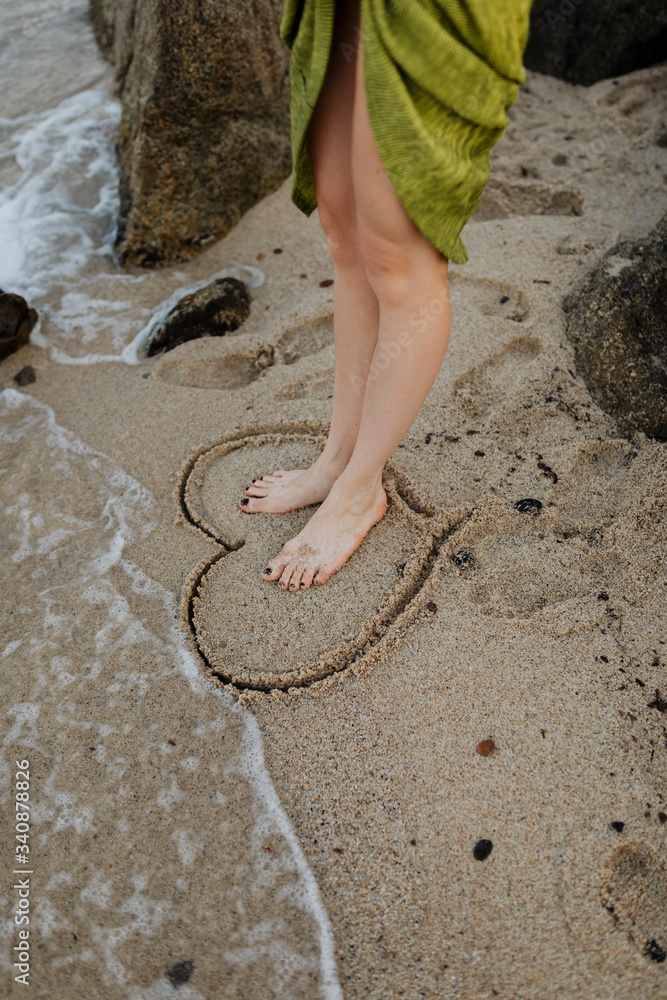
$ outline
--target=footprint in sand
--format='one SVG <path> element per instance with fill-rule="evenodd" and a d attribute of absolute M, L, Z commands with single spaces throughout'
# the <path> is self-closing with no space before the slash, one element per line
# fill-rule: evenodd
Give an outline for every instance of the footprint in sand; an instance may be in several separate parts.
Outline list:
<path fill-rule="evenodd" d="M 642 571 L 649 579 L 656 574 L 658 556 L 649 543 L 642 545 L 638 540 L 646 501 L 637 489 L 635 463 L 640 460 L 638 451 L 623 439 L 607 441 L 589 441 L 559 462 L 549 459 L 558 468 L 553 470 L 540 454 L 524 449 L 523 461 L 539 476 L 532 493 L 542 504 L 538 511 L 521 513 L 504 500 L 490 498 L 466 523 L 456 537 L 462 549 L 472 554 L 463 572 L 459 572 L 468 597 L 486 615 L 527 620 L 539 613 L 542 624 L 562 629 L 575 627 L 577 620 L 582 628 L 604 618 L 607 605 L 598 595 L 612 591 L 627 574 L 630 564 L 642 565 Z M 570 626 L 562 614 L 565 604 L 572 610 Z M 656 482 L 654 494 L 660 498 L 660 485 Z"/>
<path fill-rule="evenodd" d="M 575 188 L 565 188 L 540 182 L 532 181 L 521 182 L 491 177 L 477 206 L 472 217 L 473 222 L 482 222 L 519 216 L 549 215 L 560 216 L 583 216 L 585 204 L 583 193 Z"/>
<path fill-rule="evenodd" d="M 245 485 L 254 477 L 277 467 L 305 467 L 317 457 L 325 440 L 312 429 L 273 429 L 223 442 L 198 452 L 185 466 L 177 493 L 182 519 L 218 543 L 218 550 L 193 572 L 184 590 L 183 611 L 200 654 L 210 674 L 239 689 L 266 691 L 307 685 L 367 660 L 397 639 L 422 616 L 434 614 L 430 585 L 436 568 L 446 557 L 444 542 L 469 513 L 469 508 L 458 508 L 445 512 L 419 500 L 407 480 L 389 463 L 384 477 L 390 508 L 345 566 L 328 581 L 325 588 L 311 588 L 294 595 L 260 579 L 268 558 L 301 529 L 313 512 L 313 507 L 280 515 L 243 515 L 236 503 Z"/>
<path fill-rule="evenodd" d="M 219 338 L 204 338 L 181 345 L 163 356 L 153 371 L 154 378 L 179 386 L 213 390 L 232 391 L 248 386 L 275 366 L 289 366 L 304 358 L 318 353 L 333 343 L 333 316 L 326 316 L 318 320 L 307 321 L 276 336 L 262 336 L 256 333 L 239 333 L 223 341 Z"/>
<path fill-rule="evenodd" d="M 483 420 L 497 403 L 506 400 L 508 393 L 508 386 L 515 385 L 515 369 L 517 362 L 528 363 L 536 359 L 542 352 L 542 343 L 529 333 L 515 338 L 482 362 L 462 374 L 454 381 L 452 401 L 456 407 L 461 409 L 465 419 Z"/>
<path fill-rule="evenodd" d="M 667 869 L 655 851 L 647 845 L 640 842 L 622 844 L 611 853 L 602 867 L 602 881 L 600 900 L 618 928 L 626 933 L 630 941 L 648 961 L 663 964 L 667 958 Z"/>

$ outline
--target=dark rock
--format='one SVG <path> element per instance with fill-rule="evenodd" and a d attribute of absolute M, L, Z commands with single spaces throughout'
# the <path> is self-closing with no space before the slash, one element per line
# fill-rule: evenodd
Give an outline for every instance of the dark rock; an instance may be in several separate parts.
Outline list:
<path fill-rule="evenodd" d="M 194 963 L 191 961 L 183 961 L 172 965 L 168 970 L 166 974 L 173 984 L 177 987 L 187 982 L 190 978 L 194 970 Z"/>
<path fill-rule="evenodd" d="M 479 861 L 483 861 L 487 859 L 491 853 L 493 848 L 492 841 L 487 839 L 481 839 L 474 845 L 473 852 L 474 858 Z"/>
<path fill-rule="evenodd" d="M 646 942 L 643 952 L 644 955 L 653 961 L 660 963 L 664 962 L 667 957 L 667 950 L 659 945 L 655 939 L 649 939 Z"/>
<path fill-rule="evenodd" d="M 620 833 L 623 831 L 625 825 L 624 822 L 618 821 L 611 821 L 610 826 L 615 832 Z"/>
<path fill-rule="evenodd" d="M 452 561 L 460 568 L 464 569 L 473 564 L 474 560 L 474 554 L 468 550 L 460 550 L 451 556 Z"/>
<path fill-rule="evenodd" d="M 529 39 L 524 54 L 525 65 L 529 68 L 576 84 L 589 85 L 599 80 L 630 72 L 664 60 L 667 49 L 667 5 L 660 0 L 551 0 L 534 0 L 531 10 Z"/>
<path fill-rule="evenodd" d="M 24 298 L 12 293 L 6 293 L 0 290 L 0 361 L 28 342 L 30 332 L 37 321 L 38 316 L 36 310 L 30 308 Z"/>
<path fill-rule="evenodd" d="M 567 317 L 567 335 L 574 345 L 577 369 L 597 404 L 615 419 L 623 435 L 639 430 L 652 437 L 667 440 L 667 256 L 666 252 L 667 214 L 647 237 L 636 242 L 627 241 L 614 246 L 593 270 L 562 301 Z"/>
<path fill-rule="evenodd" d="M 13 377 L 13 379 L 17 385 L 21 387 L 36 382 L 36 373 L 34 368 L 30 365 L 24 365 Z"/>
<path fill-rule="evenodd" d="M 147 357 L 169 350 L 185 342 L 207 336 L 221 336 L 236 329 L 249 317 L 251 299 L 247 287 L 243 282 L 235 278 L 228 277 L 217 280 L 198 291 L 185 296 L 179 301 L 153 335 L 146 348 Z"/>
<path fill-rule="evenodd" d="M 539 500 L 531 498 L 526 498 L 518 501 L 514 504 L 515 509 L 521 513 L 525 513 L 538 514 L 543 505 Z"/>
<path fill-rule="evenodd" d="M 120 168 L 120 204 L 116 248 L 121 262 L 151 267 L 186 260 L 226 234 L 252 205 L 279 187 L 292 168 L 289 134 L 289 52 L 278 36 L 283 0 L 258 0 L 250 7 L 241 0 L 169 0 L 90 0 L 89 17 L 98 45 L 115 70 L 115 94 L 122 100 L 122 117 L 118 141 Z"/>

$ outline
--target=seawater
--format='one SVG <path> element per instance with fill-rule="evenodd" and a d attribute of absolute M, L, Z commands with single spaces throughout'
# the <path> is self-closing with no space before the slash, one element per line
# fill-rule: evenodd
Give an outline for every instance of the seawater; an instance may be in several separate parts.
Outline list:
<path fill-rule="evenodd" d="M 120 104 L 110 96 L 111 74 L 98 55 L 86 17 L 87 5 L 80 1 L 32 0 L 0 9 L 0 184 L 0 288 L 22 295 L 37 309 L 41 321 L 30 337 L 59 363 L 82 364 L 114 360 L 134 364 L 140 360 L 141 348 L 152 329 L 180 297 L 217 278 L 234 275 L 253 288 L 264 283 L 264 271 L 238 261 L 195 284 L 183 282 L 183 273 L 127 273 L 116 262 L 113 251 L 118 205 L 118 175 L 114 149 L 120 117 Z M 163 285 L 169 281 L 173 292 L 155 308 L 138 308 L 133 295 L 137 285 Z M 97 84 L 78 88 L 72 76 L 72 64 L 77 65 L 79 81 Z M 50 104 L 48 94 L 58 99 Z"/>
<path fill-rule="evenodd" d="M 11 671 L 30 671 L 23 701 L 5 704 L 0 767 L 8 779 L 17 745 L 43 749 L 46 735 L 39 728 L 49 699 L 59 699 L 56 715 L 63 734 L 88 727 L 110 789 L 118 788 L 118 760 L 104 750 L 117 736 L 112 707 L 126 689 L 146 693 L 148 678 L 136 669 L 136 649 L 142 647 L 153 663 L 153 684 L 177 671 L 193 695 L 216 707 L 202 740 L 224 731 L 234 740 L 231 767 L 247 785 L 247 810 L 255 832 L 240 863 L 250 896 L 273 891 L 260 844 L 267 831 L 283 839 L 290 860 L 282 874 L 286 913 L 295 906 L 308 914 L 316 926 L 317 970 L 311 970 L 279 926 L 243 926 L 243 945 L 227 948 L 226 961 L 252 965 L 262 953 L 275 983 L 285 982 L 284 997 L 301 973 L 317 974 L 322 998 L 342 997 L 336 977 L 331 928 L 313 876 L 264 766 L 262 741 L 254 718 L 207 682 L 174 622 L 178 615 L 174 598 L 127 557 L 128 545 L 150 535 L 156 522 L 155 502 L 143 486 L 59 424 L 52 409 L 12 388 L 0 392 L 0 494 L 6 587 L 15 588 L 16 611 L 0 652 L 0 685 L 10 690 Z M 171 292 L 156 310 L 137 314 L 132 302 L 133 285 L 152 280 L 151 274 L 124 274 L 112 254 L 117 206 L 117 171 L 113 149 L 121 110 L 110 94 L 110 73 L 98 55 L 88 24 L 85 0 L 24 0 L 0 6 L 0 288 L 24 295 L 40 313 L 40 325 L 31 337 L 58 363 L 87 364 L 103 359 L 135 364 L 151 328 L 192 285 L 180 284 L 175 270 Z M 116 927 L 97 926 L 94 946 L 84 960 L 101 967 L 132 1000 L 158 998 L 170 984 L 138 988 L 123 960 L 128 938 L 121 916 L 133 919 L 131 934 L 156 932 L 169 915 L 169 903 L 151 898 L 148 876 L 134 877 Z M 83 838 L 95 820 L 89 804 L 73 789 L 65 792 L 54 764 L 33 820 L 42 845 L 65 829 Z M 73 875 L 63 869 L 43 889 L 40 916 L 43 935 L 60 933 L 67 921 L 56 900 Z M 181 864 L 187 869 L 198 850 L 194 815 L 190 826 L 173 834 Z M 79 896 L 104 908 L 111 889 L 99 870 Z M 108 726 L 86 716 L 85 697 L 101 694 L 111 706 Z M 234 273 L 252 286 L 263 283 L 262 270 L 234 262 L 217 276 Z M 238 816 L 216 789 L 220 825 L 233 835 Z M 179 794 L 174 782 L 157 796 L 160 808 L 175 809 Z M 57 489 L 42 487 L 39 469 L 56 470 Z M 0 935 L 9 944 L 13 926 L 3 918 Z M 193 987 L 183 986 L 183 996 L 201 996 Z M 187 765 L 196 771 L 201 761 L 193 756 Z M 96 628 L 85 626 L 93 613 Z"/>

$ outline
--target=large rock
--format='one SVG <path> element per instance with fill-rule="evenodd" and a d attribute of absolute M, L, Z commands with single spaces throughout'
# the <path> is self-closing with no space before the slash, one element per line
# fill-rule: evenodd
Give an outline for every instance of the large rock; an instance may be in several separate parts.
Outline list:
<path fill-rule="evenodd" d="M 667 52 L 667 4 L 662 0 L 534 0 L 531 10 L 530 32 L 524 58 L 525 64 L 528 68 L 577 84 L 588 85 L 600 80 L 652 65 L 664 59 Z"/>
<path fill-rule="evenodd" d="M 667 214 L 647 238 L 636 242 L 626 241 L 613 247 L 590 274 L 565 297 L 563 307 L 567 314 L 567 334 L 575 348 L 577 368 L 597 404 L 615 419 L 624 434 L 639 430 L 652 437 L 667 440 Z"/>
<path fill-rule="evenodd" d="M 101 51 L 114 67 L 116 93 L 123 102 L 118 146 L 120 165 L 120 212 L 116 248 L 122 263 L 154 266 L 187 259 L 226 234 L 252 205 L 279 186 L 292 169 L 289 136 L 289 54 L 278 35 L 283 0 L 257 0 L 252 5 L 233 0 L 90 0 L 90 20 Z"/>

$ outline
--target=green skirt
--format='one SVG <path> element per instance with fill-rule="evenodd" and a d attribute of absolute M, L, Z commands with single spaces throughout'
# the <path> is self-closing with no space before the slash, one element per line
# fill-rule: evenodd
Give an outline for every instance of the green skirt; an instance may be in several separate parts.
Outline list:
<path fill-rule="evenodd" d="M 382 164 L 405 210 L 426 238 L 451 261 L 461 264 L 468 258 L 459 234 L 479 200 L 490 173 L 490 150 L 508 125 L 507 109 L 513 104 L 525 79 L 522 57 L 527 38 L 531 0 L 360 0 L 364 53 L 364 83 L 370 122 Z M 332 39 L 336 0 L 285 0 L 279 37 L 290 50 L 291 138 L 293 160 L 292 201 L 308 217 L 317 206 L 312 166 L 304 136 L 324 80 Z"/>

